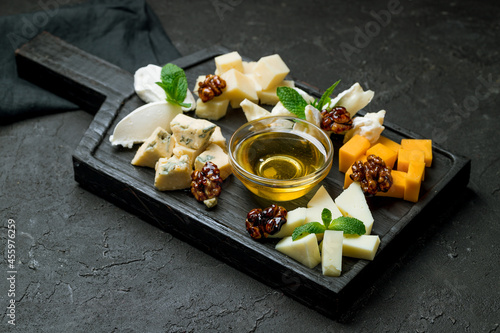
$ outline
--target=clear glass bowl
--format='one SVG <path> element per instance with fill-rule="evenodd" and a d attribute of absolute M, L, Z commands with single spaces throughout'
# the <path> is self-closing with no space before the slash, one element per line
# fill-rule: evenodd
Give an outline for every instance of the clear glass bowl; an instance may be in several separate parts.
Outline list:
<path fill-rule="evenodd" d="M 229 161 L 235 176 L 243 183 L 245 187 L 257 196 L 274 201 L 287 201 L 296 199 L 306 194 L 328 175 L 332 165 L 334 150 L 332 143 L 328 135 L 318 127 L 308 121 L 289 116 L 271 116 L 252 121 L 245 124 L 235 131 L 230 140 L 229 147 Z"/>

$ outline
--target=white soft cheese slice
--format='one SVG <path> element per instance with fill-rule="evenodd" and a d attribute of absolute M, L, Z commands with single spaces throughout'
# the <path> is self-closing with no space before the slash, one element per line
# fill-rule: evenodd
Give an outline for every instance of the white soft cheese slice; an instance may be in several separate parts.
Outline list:
<path fill-rule="evenodd" d="M 369 260 L 373 260 L 378 249 L 380 243 L 380 239 L 378 235 L 363 235 L 359 236 L 351 235 L 344 235 L 343 244 L 343 255 L 349 257 Z"/>
<path fill-rule="evenodd" d="M 140 99 L 147 103 L 162 101 L 166 101 L 166 92 L 159 86 L 155 83 L 161 81 L 161 73 L 162 67 L 150 64 L 137 70 L 134 75 L 134 89 Z M 191 103 L 190 107 L 184 107 L 182 108 L 184 112 L 190 111 L 195 109 L 196 103 L 193 95 L 188 88 L 184 102 L 185 103 Z"/>
<path fill-rule="evenodd" d="M 322 260 L 322 271 L 323 275 L 330 276 L 340 276 L 342 270 L 343 240 L 343 232 L 334 230 L 326 230 L 324 234 L 322 245 L 322 254 L 321 252 Z"/>
<path fill-rule="evenodd" d="M 374 95 L 374 92 L 370 90 L 366 91 L 365 92 L 359 83 L 354 83 L 349 89 L 342 92 L 332 99 L 326 108 L 332 108 L 336 106 L 342 106 L 346 108 L 352 118 L 357 112 L 365 107 L 372 99 Z"/>
<path fill-rule="evenodd" d="M 385 128 L 383 124 L 386 112 L 385 110 L 381 110 L 375 113 L 367 113 L 362 117 L 355 117 L 353 120 L 353 128 L 346 133 L 344 137 L 344 143 L 351 139 L 354 135 L 358 134 L 368 139 L 372 145 L 376 143 L 380 137 L 380 133 L 381 134 Z"/>
<path fill-rule="evenodd" d="M 299 227 L 305 224 L 306 215 L 307 207 L 299 207 L 287 212 L 286 219 L 286 223 L 282 225 L 280 231 L 272 235 L 267 236 L 270 238 L 283 238 L 289 236 L 291 236 L 295 228 Z"/>
<path fill-rule="evenodd" d="M 342 192 L 335 200 L 335 203 L 340 210 L 344 216 L 348 216 L 353 217 L 363 222 L 365 226 L 366 230 L 366 234 L 370 234 L 373 226 L 374 220 L 359 182 L 353 182 L 349 187 Z"/>
<path fill-rule="evenodd" d="M 250 121 L 262 118 L 271 115 L 271 114 L 272 113 L 251 101 L 247 99 L 244 99 L 240 104 L 241 107 L 244 113 L 247 120 L 248 121 Z"/>
<path fill-rule="evenodd" d="M 317 238 L 315 234 L 308 234 L 308 235 L 294 241 L 293 241 L 291 236 L 284 238 L 276 244 L 275 249 L 279 251 L 310 268 L 313 268 L 318 265 L 321 261 L 321 257 L 318 244 Z"/>
<path fill-rule="evenodd" d="M 130 149 L 134 144 L 144 142 L 154 131 L 157 127 L 161 127 L 170 133 L 171 132 L 170 123 L 177 115 L 182 114 L 182 110 L 180 106 L 169 103 L 165 101 L 159 101 L 161 102 L 148 103 L 138 108 L 129 114 L 118 123 L 115 128 L 113 133 L 110 137 L 111 145 L 121 145 Z"/>

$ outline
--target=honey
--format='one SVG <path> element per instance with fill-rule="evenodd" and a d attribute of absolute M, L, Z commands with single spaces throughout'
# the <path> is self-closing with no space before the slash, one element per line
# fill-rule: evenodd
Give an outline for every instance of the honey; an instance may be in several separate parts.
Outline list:
<path fill-rule="evenodd" d="M 325 149 L 321 143 L 313 137 L 303 132 L 275 132 L 269 132 L 259 133 L 246 139 L 239 143 L 237 150 L 236 159 L 239 165 L 249 172 L 258 176 L 265 178 L 279 180 L 290 180 L 306 176 L 315 172 L 323 166 L 327 157 Z"/>

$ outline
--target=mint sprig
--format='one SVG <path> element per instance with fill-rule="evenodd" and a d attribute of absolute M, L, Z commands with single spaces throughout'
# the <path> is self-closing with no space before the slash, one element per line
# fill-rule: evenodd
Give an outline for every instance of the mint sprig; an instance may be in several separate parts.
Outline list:
<path fill-rule="evenodd" d="M 306 119 L 305 114 L 305 108 L 308 104 L 306 100 L 294 89 L 289 87 L 277 87 L 277 95 L 280 101 L 286 109 L 292 113 L 296 116 L 301 119 Z"/>
<path fill-rule="evenodd" d="M 316 100 L 310 104 L 314 106 L 314 107 L 321 111 L 323 107 L 324 106 L 328 104 L 331 100 L 330 96 L 333 92 L 336 87 L 340 82 L 340 80 L 339 80 L 336 82 L 325 91 L 319 100 Z"/>
<path fill-rule="evenodd" d="M 333 230 L 342 231 L 346 234 L 353 235 L 362 235 L 366 233 L 366 228 L 362 221 L 352 217 L 346 217 L 342 216 L 332 220 L 332 215 L 330 209 L 324 208 L 321 215 L 323 223 L 317 222 L 310 222 L 299 227 L 295 228 L 292 234 L 292 240 L 297 240 L 308 234 L 313 234 L 311 233 L 319 234 L 323 233 L 327 230 Z"/>
<path fill-rule="evenodd" d="M 184 70 L 173 64 L 169 63 L 162 67 L 161 74 L 161 82 L 156 82 L 156 84 L 163 88 L 166 94 L 166 99 L 169 103 L 180 105 L 180 106 L 189 108 L 191 105 L 191 103 L 184 103 L 187 93 L 188 85 L 186 76 Z"/>

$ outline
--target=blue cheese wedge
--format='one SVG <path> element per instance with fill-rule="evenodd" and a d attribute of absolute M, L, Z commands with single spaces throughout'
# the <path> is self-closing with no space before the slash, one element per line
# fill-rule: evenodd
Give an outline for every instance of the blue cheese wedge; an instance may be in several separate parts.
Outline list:
<path fill-rule="evenodd" d="M 227 141 L 225 137 L 223 135 L 220 127 L 218 125 L 212 134 L 212 135 L 209 141 L 209 143 L 212 143 L 216 144 L 223 149 L 224 152 L 227 152 Z"/>
<path fill-rule="evenodd" d="M 173 152 L 174 144 L 174 140 L 170 134 L 167 131 L 160 127 L 158 127 L 144 143 L 140 147 L 136 153 L 131 163 L 136 166 L 143 166 L 147 167 L 154 168 L 156 163 L 159 159 L 172 156 Z"/>
<path fill-rule="evenodd" d="M 154 186 L 161 191 L 165 191 L 183 189 L 190 187 L 192 168 L 188 156 L 184 155 L 180 157 L 174 156 L 167 158 L 161 158 L 157 163 L 155 169 L 156 169 Z"/>
<path fill-rule="evenodd" d="M 194 165 L 194 170 L 201 170 L 205 164 L 205 163 L 209 161 L 215 164 L 218 168 L 220 172 L 220 177 L 225 180 L 232 172 L 229 162 L 228 155 L 216 144 L 212 143 L 199 155 L 195 158 Z"/>
<path fill-rule="evenodd" d="M 207 146 L 211 136 L 215 130 L 216 125 L 204 119 L 196 119 L 183 114 L 179 114 L 170 122 L 170 127 L 177 143 L 186 147 L 196 150 Z"/>

